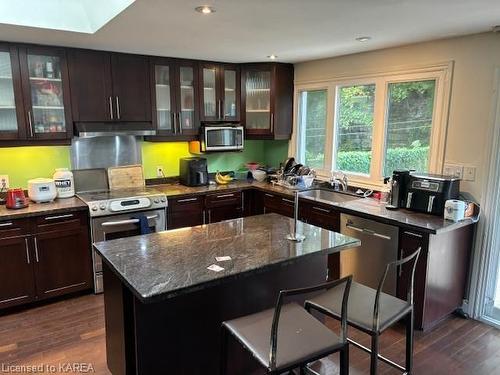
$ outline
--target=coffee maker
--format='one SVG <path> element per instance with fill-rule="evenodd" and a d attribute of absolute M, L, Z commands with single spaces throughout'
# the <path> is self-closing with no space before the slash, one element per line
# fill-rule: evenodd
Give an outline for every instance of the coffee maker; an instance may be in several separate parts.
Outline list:
<path fill-rule="evenodd" d="M 181 184 L 188 186 L 199 186 L 208 185 L 209 182 L 207 166 L 207 161 L 205 158 L 197 157 L 190 157 L 186 158 L 180 158 L 180 180 Z"/>
<path fill-rule="evenodd" d="M 401 207 L 405 207 L 406 197 L 406 190 L 410 175 L 410 170 L 395 170 L 390 180 L 391 190 L 389 202 L 386 206 L 387 209 L 396 209 Z"/>

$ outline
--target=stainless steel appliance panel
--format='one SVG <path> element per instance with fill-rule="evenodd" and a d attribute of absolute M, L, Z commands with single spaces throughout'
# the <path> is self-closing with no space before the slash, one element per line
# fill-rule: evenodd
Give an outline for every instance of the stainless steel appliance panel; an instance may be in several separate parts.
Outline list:
<path fill-rule="evenodd" d="M 140 144 L 135 136 L 104 136 L 106 137 L 82 138 L 74 138 L 72 142 L 71 151 L 71 157 L 72 169 L 108 168 L 118 166 L 142 164 L 141 149 Z"/>
<path fill-rule="evenodd" d="M 138 225 L 139 222 L 138 215 L 145 215 L 148 219 L 149 226 L 153 232 L 157 232 L 166 230 L 166 209 L 155 209 L 157 210 L 140 211 L 131 212 L 124 214 L 93 218 L 91 222 L 92 234 L 92 241 L 93 243 L 137 235 L 140 235 L 140 229 Z M 93 260 L 94 276 L 95 292 L 100 293 L 103 291 L 102 286 L 102 259 L 94 250 L 92 253 Z"/>
<path fill-rule="evenodd" d="M 352 274 L 355 281 L 375 289 L 377 289 L 380 280 L 387 264 L 398 259 L 398 235 L 399 231 L 397 227 L 350 215 L 345 214 L 341 214 L 341 233 L 361 240 L 361 246 L 357 248 L 344 251 L 340 253 L 340 276 L 343 277 Z M 397 271 L 396 267 L 391 267 L 386 279 L 383 290 L 385 292 L 392 295 L 396 295 Z"/>
<path fill-rule="evenodd" d="M 202 151 L 213 151 L 236 150 L 242 150 L 244 146 L 243 127 L 239 126 L 207 126 L 203 128 L 201 146 L 202 144 Z"/>

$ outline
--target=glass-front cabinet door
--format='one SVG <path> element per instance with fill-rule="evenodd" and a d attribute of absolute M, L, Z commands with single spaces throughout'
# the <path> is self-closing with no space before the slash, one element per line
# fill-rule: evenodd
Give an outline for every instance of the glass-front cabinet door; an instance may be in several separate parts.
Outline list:
<path fill-rule="evenodd" d="M 198 90 L 197 83 L 197 67 L 195 62 L 158 58 L 152 62 L 152 71 L 154 72 L 155 92 L 156 101 L 153 106 L 155 112 L 156 128 L 159 136 L 163 136 L 187 139 L 186 136 L 198 135 L 198 104 L 196 101 Z"/>
<path fill-rule="evenodd" d="M 20 83 L 18 58 L 17 49 L 0 45 L 0 140 L 13 140 L 25 137 L 25 130 L 22 106 L 22 96 Z"/>
<path fill-rule="evenodd" d="M 177 114 L 178 129 L 181 134 L 197 134 L 197 125 L 196 110 L 197 108 L 195 99 L 196 81 L 195 76 L 196 72 L 194 66 L 179 65 L 178 70 L 179 84 L 178 116 Z"/>
<path fill-rule="evenodd" d="M 219 100 L 218 93 L 217 66 L 202 66 L 201 73 L 202 86 L 201 89 L 202 119 L 206 121 L 215 121 L 221 119 L 221 101 Z"/>
<path fill-rule="evenodd" d="M 239 71 L 237 68 L 233 68 L 225 67 L 223 70 L 223 91 L 222 93 L 223 97 L 222 101 L 223 105 L 223 120 L 228 121 L 239 121 L 239 109 L 240 87 Z"/>
<path fill-rule="evenodd" d="M 158 132 L 163 133 L 174 133 L 174 127 L 175 115 L 173 109 L 175 105 L 174 99 L 172 93 L 172 68 L 168 65 L 155 65 L 154 68 L 155 83 L 156 103 L 156 119 Z"/>
<path fill-rule="evenodd" d="M 52 139 L 65 139 L 71 136 L 72 124 L 68 99 L 69 95 L 68 75 L 64 50 L 37 48 L 21 48 L 20 57 L 25 109 L 27 113 L 29 138 Z"/>
<path fill-rule="evenodd" d="M 257 134 L 272 133 L 273 121 L 273 117 L 271 105 L 271 70 L 266 70 L 248 69 L 244 71 L 245 103 L 245 125 L 247 132 Z"/>

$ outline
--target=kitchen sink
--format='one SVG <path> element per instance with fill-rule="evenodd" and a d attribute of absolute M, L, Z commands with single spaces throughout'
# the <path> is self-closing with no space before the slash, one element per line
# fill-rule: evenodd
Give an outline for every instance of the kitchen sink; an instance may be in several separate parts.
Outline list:
<path fill-rule="evenodd" d="M 327 203 L 342 203 L 360 199 L 360 197 L 346 193 L 333 191 L 321 190 L 313 190 L 309 191 L 305 191 L 299 195 L 305 199 L 310 199 Z"/>

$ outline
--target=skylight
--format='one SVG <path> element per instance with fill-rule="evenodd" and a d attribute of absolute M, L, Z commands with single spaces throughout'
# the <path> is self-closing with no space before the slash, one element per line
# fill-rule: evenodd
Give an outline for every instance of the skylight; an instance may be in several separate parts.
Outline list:
<path fill-rule="evenodd" d="M 0 23 L 21 26 L 85 33 L 93 34 L 132 4 L 135 0 L 32 0 L 2 0 L 0 3 Z"/>

